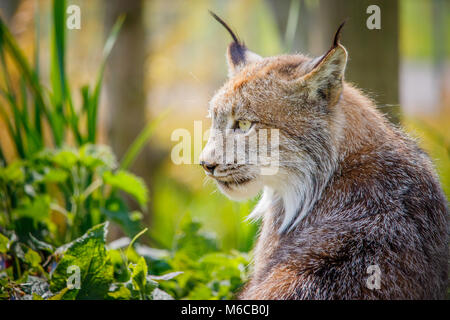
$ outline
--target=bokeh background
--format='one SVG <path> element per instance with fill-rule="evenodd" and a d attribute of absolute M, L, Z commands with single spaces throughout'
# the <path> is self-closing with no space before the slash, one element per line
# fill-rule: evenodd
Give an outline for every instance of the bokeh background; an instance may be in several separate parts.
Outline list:
<path fill-rule="evenodd" d="M 225 249 L 237 249 L 247 253 L 252 247 L 258 225 L 243 221 L 257 200 L 240 203 L 232 202 L 216 191 L 213 184 L 205 180 L 203 170 L 197 165 L 174 165 L 170 158 L 171 149 L 177 142 L 171 141 L 171 133 L 178 128 L 185 128 L 193 134 L 195 120 L 203 120 L 203 131 L 211 124 L 206 118 L 208 101 L 226 79 L 225 50 L 231 39 L 222 27 L 210 17 L 207 10 L 212 10 L 227 21 L 251 50 L 263 56 L 300 52 L 315 56 L 321 55 L 328 49 L 337 26 L 347 18 L 341 41 L 350 53 L 346 79 L 355 83 L 376 101 L 380 109 L 394 122 L 407 128 L 410 134 L 420 139 L 422 145 L 434 158 L 446 195 L 450 195 L 450 3 L 445 0 L 347 0 L 284 0 L 183 1 L 179 0 L 73 0 L 66 3 L 79 5 L 81 12 L 81 30 L 67 30 L 67 74 L 74 89 L 94 83 L 98 67 L 102 59 L 102 49 L 108 33 L 119 16 L 126 13 L 126 18 L 107 64 L 104 86 L 101 92 L 98 134 L 100 143 L 109 144 L 120 159 L 145 125 L 169 110 L 157 124 L 154 134 L 130 170 L 144 178 L 150 189 L 150 200 L 143 224 L 149 227 L 148 240 L 155 247 L 170 248 L 180 220 L 188 213 L 202 222 L 205 230 L 214 232 Z M 0 0 L 0 12 L 20 46 L 31 58 L 36 46 L 35 36 L 39 37 L 41 77 L 49 82 L 51 36 L 49 22 L 51 18 L 51 0 Z M 381 30 L 368 30 L 366 8 L 374 3 L 381 8 Z M 0 121 L 0 142 L 7 159 L 17 158 L 4 122 Z M 72 96 L 77 106 L 82 97 L 76 91 Z M 109 235 L 113 238 L 120 237 L 122 232 L 118 229 Z M 71 144 L 70 135 L 65 143 Z"/>

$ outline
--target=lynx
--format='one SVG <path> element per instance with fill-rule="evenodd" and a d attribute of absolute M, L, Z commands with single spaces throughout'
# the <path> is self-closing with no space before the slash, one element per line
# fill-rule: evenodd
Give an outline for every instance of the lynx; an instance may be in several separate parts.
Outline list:
<path fill-rule="evenodd" d="M 208 176 L 214 179 L 222 192 L 233 200 L 253 197 L 262 191 L 261 198 L 249 217 L 263 220 L 254 253 L 254 265 L 252 277 L 238 296 L 243 299 L 445 299 L 448 277 L 448 213 L 447 202 L 430 159 L 417 145 L 415 141 L 391 123 L 376 109 L 375 104 L 358 89 L 343 80 L 348 54 L 340 40 L 341 25 L 336 33 L 331 47 L 323 56 L 312 58 L 301 54 L 285 55 L 264 58 L 248 50 L 222 19 L 212 14 L 229 32 L 233 40 L 227 49 L 228 81 L 219 89 L 210 102 L 209 112 L 214 132 L 226 131 L 225 140 L 254 136 L 260 129 L 279 129 L 279 169 L 274 175 L 260 175 L 262 165 L 219 161 L 213 132 L 200 157 L 200 163 Z M 375 266 L 378 271 L 379 286 L 367 285 Z M 251 145 L 245 152 L 253 153 Z"/>

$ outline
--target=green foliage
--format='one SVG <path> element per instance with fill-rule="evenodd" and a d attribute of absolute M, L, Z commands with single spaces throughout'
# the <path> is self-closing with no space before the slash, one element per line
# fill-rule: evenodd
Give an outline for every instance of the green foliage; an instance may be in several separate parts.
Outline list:
<path fill-rule="evenodd" d="M 104 299 L 169 299 L 173 298 L 159 288 L 159 284 L 148 275 L 147 263 L 145 259 L 136 255 L 128 257 L 123 254 L 116 255 L 119 251 L 107 248 L 105 241 L 108 223 L 103 223 L 92 228 L 79 238 L 50 252 L 45 263 L 41 257 L 43 252 L 37 252 L 20 243 L 21 253 L 9 248 L 9 241 L 5 236 L 0 236 L 1 246 L 1 258 L 8 260 L 15 257 L 24 261 L 24 274 L 14 280 L 12 266 L 0 271 L 0 298 L 7 299 L 38 299 L 61 300 Z M 122 265 L 128 264 L 123 278 L 118 280 L 116 270 L 117 264 Z M 175 276 L 153 277 L 161 281 L 171 279 Z M 127 263 L 130 258 L 133 262 Z M 47 270 L 43 267 L 48 265 Z"/>
<path fill-rule="evenodd" d="M 0 254 L 3 254 L 7 252 L 9 248 L 9 239 L 3 235 L 1 233 L 0 235 Z"/>
<path fill-rule="evenodd" d="M 161 114 L 154 120 L 146 125 L 130 146 L 124 155 L 121 161 L 120 169 L 128 169 L 133 163 L 137 156 L 144 147 L 145 145 L 152 136 L 160 122 L 163 120 L 170 111 L 170 109 L 168 109 Z"/>
<path fill-rule="evenodd" d="M 115 188 L 121 189 L 121 190 L 126 192 L 133 196 L 139 204 L 143 207 L 145 206 L 148 200 L 148 191 L 143 180 L 128 172 L 121 170 L 114 173 L 106 171 L 103 175 L 104 182 L 110 185 Z"/>
<path fill-rule="evenodd" d="M 0 234 L 0 261 L 8 267 L 0 269 L 0 298 L 9 299 L 48 299 L 52 300 L 107 299 L 112 300 L 135 299 L 145 300 L 156 299 L 232 299 L 247 279 L 248 255 L 236 251 L 224 252 L 218 247 L 215 238 L 202 232 L 198 223 L 186 217 L 180 230 L 173 250 L 167 251 L 156 249 L 131 241 L 125 251 L 120 248 L 111 248 L 105 244 L 108 223 L 104 223 L 93 227 L 80 237 L 54 250 L 52 246 L 36 239 L 40 243 L 39 248 L 22 243 L 12 235 L 11 240 Z M 14 269 L 14 259 L 19 264 L 21 271 Z"/>
<path fill-rule="evenodd" d="M 72 299 L 102 299 L 108 291 L 109 287 L 113 280 L 113 268 L 105 247 L 106 224 L 102 224 L 91 229 L 84 235 L 73 242 L 63 247 L 64 251 L 63 256 L 61 260 L 52 274 L 50 284 L 50 290 L 53 292 L 58 292 L 66 288 L 70 274 L 68 271 L 71 266 L 76 266 L 80 271 L 80 289 L 74 288 L 68 291 L 62 298 L 66 300 L 69 296 Z"/>
<path fill-rule="evenodd" d="M 243 283 L 245 258 L 236 252 L 229 254 L 221 253 L 215 238 L 200 231 L 200 224 L 186 217 L 171 251 L 147 247 L 136 242 L 148 229 L 139 232 L 142 213 L 129 210 L 122 196 L 122 192 L 129 193 L 145 211 L 149 197 L 147 189 L 142 179 L 126 171 L 153 133 L 162 116 L 148 124 L 132 145 L 119 165 L 108 146 L 96 145 L 97 115 L 102 80 L 106 59 L 112 48 L 124 18 L 119 19 L 105 45 L 103 61 L 93 88 L 86 86 L 81 88 L 81 108 L 74 107 L 66 71 L 66 38 L 64 25 L 65 1 L 54 1 L 51 46 L 50 91 L 39 77 L 39 52 L 36 51 L 34 63 L 29 63 L 4 22 L 0 19 L 0 59 L 5 88 L 1 88 L 0 115 L 5 123 L 18 159 L 7 161 L 0 146 L 0 299 L 50 299 L 173 299 L 172 294 L 178 298 L 201 297 L 214 299 L 231 297 L 233 291 Z M 125 252 L 120 248 L 110 248 L 105 242 L 108 220 L 119 224 L 128 236 L 136 235 Z M 19 86 L 15 85 L 11 66 L 6 64 L 7 59 L 13 62 L 20 75 Z M 48 127 L 53 143 L 47 143 L 43 127 Z M 75 146 L 68 147 L 71 136 Z M 163 290 L 165 282 L 169 293 Z"/>
<path fill-rule="evenodd" d="M 449 5 L 448 1 L 415 1 L 403 0 L 399 2 L 399 9 L 401 13 L 399 19 L 401 35 L 399 45 L 401 54 L 407 58 L 419 60 L 432 59 L 435 53 L 434 49 L 436 45 L 433 41 L 433 28 L 440 27 L 448 30 L 450 21 L 450 10 L 448 10 Z M 448 32 L 443 34 L 445 37 L 438 40 L 442 42 L 444 53 L 447 57 L 450 53 L 450 35 Z M 436 25 L 436 12 L 432 12 L 437 9 L 442 10 L 443 26 Z M 421 21 L 421 23 L 416 22 Z"/>
<path fill-rule="evenodd" d="M 71 94 L 70 83 L 66 71 L 66 39 L 65 30 L 66 0 L 53 1 L 50 52 L 51 57 L 50 72 L 50 91 L 40 78 L 39 71 L 39 34 L 37 30 L 36 39 L 35 58 L 33 63 L 29 62 L 4 22 L 0 18 L 0 67 L 4 81 L 4 87 L 0 87 L 0 116 L 7 127 L 16 155 L 22 160 L 15 160 L 8 164 L 0 145 L 0 213 L 0 224 L 9 230 L 14 230 L 22 242 L 28 240 L 30 234 L 58 245 L 78 237 L 91 227 L 104 221 L 108 218 L 122 225 L 127 233 L 134 234 L 139 228 L 140 213 L 129 211 L 122 199 L 114 190 L 117 186 L 135 196 L 143 209 L 147 201 L 147 189 L 140 179 L 125 171 L 113 171 L 117 166 L 115 158 L 108 147 L 93 145 L 96 141 L 98 107 L 102 81 L 106 60 L 112 49 L 123 21 L 124 17 L 119 18 L 105 44 L 101 66 L 94 87 L 85 86 L 81 89 L 82 105 L 75 109 Z M 19 85 L 15 84 L 12 61 L 20 76 Z M 48 144 L 44 127 L 48 127 L 53 141 Z M 76 148 L 68 148 L 67 143 L 72 135 Z M 108 185 L 105 179 L 110 179 L 112 185 Z M 138 147 L 134 154 L 135 157 L 140 150 Z"/>
<path fill-rule="evenodd" d="M 71 133 L 77 146 L 96 142 L 98 106 L 102 81 L 106 60 L 110 53 L 124 19 L 124 16 L 119 18 L 113 28 L 103 50 L 103 58 L 94 87 L 84 86 L 81 90 L 82 104 L 79 108 L 75 108 L 71 94 L 70 83 L 67 79 L 65 58 L 66 50 L 65 22 L 66 2 L 62 0 L 55 0 L 53 4 L 53 13 L 51 47 L 51 58 L 50 73 L 51 91 L 45 90 L 46 86 L 39 77 L 39 42 L 39 33 L 36 37 L 37 41 L 36 56 L 33 66 L 28 62 L 5 23 L 0 18 L 0 63 L 6 88 L 0 88 L 2 99 L 0 99 L 0 115 L 5 123 L 17 154 L 21 158 L 26 158 L 45 148 L 45 138 L 44 125 L 48 124 L 53 141 L 53 146 L 62 147 L 68 139 L 68 134 Z M 20 86 L 14 86 L 10 67 L 6 62 L 8 57 L 13 61 L 20 75 Z M 0 162 L 7 162 L 0 146 Z"/>
<path fill-rule="evenodd" d="M 196 221 L 192 221 L 188 214 L 182 222 L 175 241 L 174 246 L 169 257 L 163 258 L 169 265 L 171 270 L 175 271 L 178 270 L 183 272 L 174 278 L 160 284 L 162 288 L 177 299 L 232 299 L 246 280 L 248 273 L 247 266 L 249 262 L 249 258 L 246 254 L 233 250 L 231 252 L 223 251 L 218 244 L 216 239 L 213 235 L 201 231 L 201 225 Z"/>
<path fill-rule="evenodd" d="M 447 129 L 448 125 L 444 120 L 444 124 L 438 119 L 434 119 L 434 121 L 427 121 L 414 118 L 404 118 L 404 124 L 414 136 L 418 136 L 421 145 L 428 153 L 433 160 L 441 182 L 444 191 L 448 199 L 450 199 L 450 137 L 449 132 Z"/>
<path fill-rule="evenodd" d="M 115 171 L 116 161 L 108 147 L 87 144 L 79 149 L 65 148 L 57 150 L 44 150 L 26 159 L 12 163 L 6 167 L 0 169 L 0 211 L 6 213 L 0 217 L 1 225 L 10 230 L 15 230 L 20 240 L 29 239 L 29 234 L 52 243 L 61 244 L 79 237 L 91 227 L 108 219 L 117 223 L 130 235 L 135 234 L 139 229 L 141 214 L 130 211 L 125 203 L 116 193 L 114 188 L 119 188 L 135 197 L 143 208 L 147 201 L 147 189 L 141 179 L 123 170 Z M 67 232 L 61 233 L 57 230 L 58 226 L 66 228 Z"/>
<path fill-rule="evenodd" d="M 233 202 L 218 192 L 213 184 L 200 185 L 200 189 L 195 189 L 190 185 L 186 185 L 166 175 L 157 175 L 153 183 L 159 187 L 153 189 L 152 200 L 150 204 L 152 208 L 152 225 L 150 232 L 152 238 L 158 246 L 171 249 L 176 237 L 176 232 L 180 227 L 184 216 L 189 214 L 202 223 L 207 230 L 214 230 L 217 234 L 218 246 L 224 250 L 236 249 L 245 253 L 252 249 L 259 223 L 245 221 L 246 217 L 251 211 L 257 200 L 246 202 Z M 184 170 L 194 170 L 189 167 Z"/>

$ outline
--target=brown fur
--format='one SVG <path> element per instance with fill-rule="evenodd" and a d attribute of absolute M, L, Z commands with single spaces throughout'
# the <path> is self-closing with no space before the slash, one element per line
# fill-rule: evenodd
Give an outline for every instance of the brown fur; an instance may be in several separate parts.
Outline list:
<path fill-rule="evenodd" d="M 411 138 L 388 122 L 371 101 L 357 89 L 343 81 L 347 53 L 336 37 L 331 49 L 322 57 L 314 59 L 301 55 L 290 55 L 262 58 L 244 50 L 245 61 L 233 66 L 233 59 L 229 57 L 230 79 L 217 93 L 211 102 L 210 112 L 213 118 L 213 128 L 225 129 L 227 118 L 250 120 L 255 124 L 255 131 L 262 128 L 276 128 L 280 130 L 280 171 L 275 177 L 259 177 L 253 165 L 236 166 L 228 163 L 217 165 L 216 172 L 231 176 L 236 183 L 233 187 L 221 185 L 221 177 L 213 175 L 222 191 L 232 196 L 258 188 L 269 188 L 274 192 L 267 197 L 269 204 L 261 214 L 263 221 L 254 256 L 254 270 L 252 278 L 240 295 L 241 299 L 440 299 L 445 297 L 448 279 L 448 213 L 447 204 L 430 159 Z M 286 191 L 294 188 L 299 198 L 297 215 L 304 211 L 304 217 L 294 217 L 287 227 L 283 227 L 286 214 Z M 381 272 L 381 289 L 371 289 L 366 286 L 369 265 L 379 265 Z M 201 160 L 210 163 L 216 161 L 212 147 L 206 147 Z M 248 179 L 254 182 L 250 185 L 237 183 Z"/>

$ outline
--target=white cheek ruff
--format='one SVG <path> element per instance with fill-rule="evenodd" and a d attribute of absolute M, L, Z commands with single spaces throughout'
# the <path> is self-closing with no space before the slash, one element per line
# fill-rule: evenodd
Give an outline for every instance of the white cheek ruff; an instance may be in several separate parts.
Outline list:
<path fill-rule="evenodd" d="M 264 189 L 262 196 L 260 200 L 250 214 L 247 216 L 246 221 L 252 220 L 256 220 L 262 217 L 264 213 L 268 210 L 274 201 L 274 195 L 275 197 L 274 190 L 271 188 L 266 186 Z"/>
<path fill-rule="evenodd" d="M 280 200 L 283 207 L 284 216 L 281 225 L 278 230 L 279 233 L 289 232 L 294 228 L 306 217 L 320 197 L 329 180 L 333 171 L 333 161 L 328 162 L 328 171 L 320 173 L 315 167 L 304 164 L 299 164 L 295 173 L 290 173 L 287 178 L 280 178 L 279 185 L 271 187 L 265 186 L 263 195 L 258 203 L 249 215 L 246 220 L 256 220 L 264 216 L 271 206 L 275 206 Z M 300 166 L 303 170 L 299 170 Z"/>
<path fill-rule="evenodd" d="M 263 186 L 257 177 L 256 177 L 246 183 L 241 185 L 232 185 L 228 187 L 224 186 L 219 183 L 217 184 L 221 192 L 225 195 L 232 200 L 237 201 L 242 201 L 247 200 L 254 197 L 258 195 Z"/>
<path fill-rule="evenodd" d="M 314 180 L 310 174 L 305 174 L 302 178 L 298 177 L 296 182 L 294 182 L 293 186 L 288 187 L 282 196 L 284 211 L 284 218 L 279 230 L 280 234 L 286 231 L 289 232 L 307 215 L 315 203 L 320 196 L 319 192 L 315 192 L 316 187 L 313 182 Z"/>

